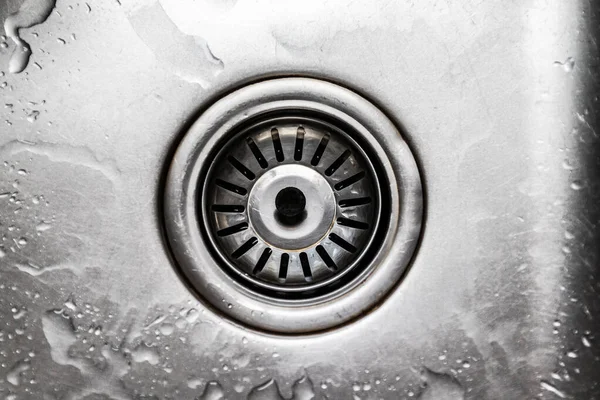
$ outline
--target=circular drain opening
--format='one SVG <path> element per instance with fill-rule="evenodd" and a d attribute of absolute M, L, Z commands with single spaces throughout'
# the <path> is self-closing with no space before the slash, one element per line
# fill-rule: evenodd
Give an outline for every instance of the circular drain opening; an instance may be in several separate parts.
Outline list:
<path fill-rule="evenodd" d="M 321 295 L 340 286 L 346 274 L 355 275 L 362 266 L 368 265 L 367 255 L 378 229 L 381 212 L 381 192 L 379 179 L 372 161 L 378 162 L 378 157 L 355 142 L 347 132 L 336 126 L 318 119 L 318 114 L 305 112 L 302 117 L 286 115 L 275 116 L 263 115 L 260 120 L 228 139 L 213 159 L 203 183 L 203 194 L 201 198 L 205 228 L 216 251 L 234 274 L 244 283 L 273 297 L 289 299 L 306 299 Z"/>
<path fill-rule="evenodd" d="M 245 87 L 218 101 L 197 120 L 179 146 L 170 167 L 165 194 L 165 227 L 175 258 L 199 295 L 221 311 L 239 321 L 257 328 L 286 333 L 310 332 L 330 328 L 356 317 L 372 308 L 396 283 L 410 261 L 419 235 L 422 210 L 421 185 L 415 161 L 396 128 L 377 108 L 355 93 L 332 84 L 311 79 L 290 78 L 269 81 Z"/>

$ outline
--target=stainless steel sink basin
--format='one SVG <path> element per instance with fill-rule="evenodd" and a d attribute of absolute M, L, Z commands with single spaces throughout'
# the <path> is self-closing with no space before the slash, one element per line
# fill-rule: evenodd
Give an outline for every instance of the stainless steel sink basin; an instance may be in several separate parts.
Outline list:
<path fill-rule="evenodd" d="M 600 142 L 598 135 L 599 54 L 598 49 L 599 4 L 583 1 L 480 2 L 195 0 L 5 0 L 0 6 L 5 31 L 0 50 L 0 399 L 251 399 L 509 399 L 600 399 Z M 275 219 L 285 208 L 272 202 L 287 186 L 302 192 L 286 203 L 295 223 Z M 296 224 L 314 222 L 298 242 Z M 228 158 L 236 145 L 242 150 L 236 164 Z M 229 189 L 212 185 L 213 176 L 230 183 Z M 298 143 L 311 158 L 295 158 Z"/>

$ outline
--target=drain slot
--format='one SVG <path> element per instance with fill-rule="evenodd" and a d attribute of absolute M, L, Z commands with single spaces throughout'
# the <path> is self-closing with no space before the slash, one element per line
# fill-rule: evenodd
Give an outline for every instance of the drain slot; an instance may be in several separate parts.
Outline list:
<path fill-rule="evenodd" d="M 265 248 L 267 249 L 264 249 L 253 270 L 252 273 L 255 275 L 261 272 L 270 257 L 273 251 L 269 248 Z"/>
<path fill-rule="evenodd" d="M 249 180 L 254 180 L 255 178 L 255 174 L 248 168 L 239 161 L 234 157 L 229 155 L 228 159 L 229 163 L 241 173 Z"/>
<path fill-rule="evenodd" d="M 328 144 L 329 140 L 329 134 L 325 134 L 321 140 L 315 152 L 311 161 L 311 165 L 316 166 L 318 165 L 325 150 Z"/>
<path fill-rule="evenodd" d="M 258 239 L 256 237 L 253 237 L 246 242 L 231 254 L 234 259 L 237 259 L 244 255 L 247 252 L 258 243 Z"/>
<path fill-rule="evenodd" d="M 316 251 L 328 268 L 332 269 L 333 271 L 337 270 L 337 266 L 333 260 L 331 258 L 327 252 L 327 250 L 321 245 L 320 245 L 316 247 Z"/>
<path fill-rule="evenodd" d="M 284 282 L 287 276 L 288 272 L 289 258 L 290 260 L 289 254 L 285 253 L 281 255 L 279 272 L 278 276 L 280 281 Z"/>
<path fill-rule="evenodd" d="M 283 150 L 278 131 L 275 127 L 271 131 L 271 135 L 273 143 L 274 151 L 275 151 L 276 159 L 279 163 L 285 160 L 285 156 L 284 155 Z"/>
<path fill-rule="evenodd" d="M 223 180 L 218 178 L 215 182 L 216 185 L 220 187 L 236 194 L 242 195 L 243 196 L 247 194 L 247 190 L 246 189 L 239 186 Z"/>
<path fill-rule="evenodd" d="M 366 172 L 362 171 L 358 173 L 334 185 L 335 190 L 339 191 L 345 189 L 345 188 L 353 185 L 365 177 L 365 173 Z"/>
<path fill-rule="evenodd" d="M 371 201 L 372 201 L 370 197 L 361 197 L 357 198 L 345 199 L 340 200 L 338 204 L 342 208 L 343 208 L 366 205 L 371 203 Z"/>
<path fill-rule="evenodd" d="M 341 225 L 356 229 L 365 230 L 369 228 L 369 224 L 364 222 L 354 220 L 347 218 L 341 217 L 337 219 L 337 223 Z"/>
<path fill-rule="evenodd" d="M 303 253 L 300 253 L 300 257 L 301 265 L 305 280 L 308 282 L 312 281 L 312 273 L 310 265 L 307 254 L 305 252 L 301 252 Z"/>
<path fill-rule="evenodd" d="M 253 154 L 260 166 L 260 167 L 264 169 L 268 167 L 268 163 L 267 161 L 256 144 L 251 138 L 247 138 L 246 140 L 249 148 L 250 148 Z"/>
<path fill-rule="evenodd" d="M 213 212 L 228 213 L 243 213 L 245 210 L 245 206 L 241 205 L 237 205 L 217 204 L 212 204 L 211 208 Z"/>
<path fill-rule="evenodd" d="M 351 154 L 351 150 L 345 150 L 337 159 L 325 170 L 325 174 L 326 176 L 330 176 L 335 173 L 344 162 L 349 158 Z"/>
<path fill-rule="evenodd" d="M 357 248 L 353 245 L 347 241 L 336 234 L 334 233 L 333 233 L 329 235 L 329 239 L 340 247 L 348 252 L 353 253 L 357 252 Z"/>
<path fill-rule="evenodd" d="M 238 233 L 247 229 L 248 229 L 248 223 L 240 223 L 217 231 L 217 235 L 221 237 L 229 236 Z"/>
<path fill-rule="evenodd" d="M 301 161 L 303 156 L 303 152 L 304 142 L 305 131 L 303 127 L 298 127 L 297 131 L 296 138 L 294 153 L 294 160 L 297 161 Z"/>

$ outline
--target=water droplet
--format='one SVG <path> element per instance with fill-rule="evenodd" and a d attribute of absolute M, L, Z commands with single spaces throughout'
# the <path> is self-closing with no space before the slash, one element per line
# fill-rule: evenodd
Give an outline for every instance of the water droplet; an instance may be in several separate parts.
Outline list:
<path fill-rule="evenodd" d="M 562 378 L 558 373 L 554 372 L 552 374 L 551 372 L 551 377 L 554 379 L 561 381 L 562 379 Z"/>
<path fill-rule="evenodd" d="M 65 40 L 61 38 L 57 38 L 57 42 L 64 45 L 66 44 L 66 41 Z"/>
<path fill-rule="evenodd" d="M 549 382 L 545 381 L 541 381 L 540 384 L 541 388 L 554 394 L 561 398 L 566 398 L 566 395 L 551 384 Z"/>
<path fill-rule="evenodd" d="M 571 189 L 576 190 L 574 191 L 578 191 L 582 189 L 583 189 L 583 185 L 581 181 L 576 181 L 578 180 L 574 181 L 570 184 Z"/>
<path fill-rule="evenodd" d="M 562 67 L 565 72 L 571 72 L 573 69 L 575 65 L 575 61 L 572 57 L 568 57 L 564 62 L 556 61 L 554 63 L 555 66 L 558 66 Z"/>
<path fill-rule="evenodd" d="M 362 388 L 363 391 L 367 391 L 371 390 L 371 385 L 369 383 L 365 383 Z"/>
<path fill-rule="evenodd" d="M 17 46 L 14 51 L 9 61 L 9 65 L 8 70 L 11 73 L 19 73 L 23 71 L 26 67 L 29 61 L 30 56 L 31 52 L 30 48 L 23 41 L 19 40 L 24 45 Z"/>
<path fill-rule="evenodd" d="M 244 385 L 237 383 L 234 386 L 234 391 L 237 393 L 242 393 L 244 390 Z"/>
<path fill-rule="evenodd" d="M 21 360 L 14 365 L 6 375 L 6 380 L 10 383 L 15 386 L 19 386 L 21 382 L 21 374 L 26 371 L 30 369 L 30 364 L 24 360 Z"/>
<path fill-rule="evenodd" d="M 271 379 L 253 388 L 249 393 L 246 400 L 284 400 L 284 398 L 281 394 L 278 386 L 276 380 Z"/>
<path fill-rule="evenodd" d="M 0 248 L 0 258 L 2 258 L 6 256 L 6 253 L 4 249 L 2 248 Z"/>
<path fill-rule="evenodd" d="M 437 400 L 441 399 L 448 400 L 464 400 L 464 389 L 458 380 L 449 374 L 439 373 L 433 371 L 426 368 L 423 368 L 421 372 L 421 379 L 424 385 L 424 388 L 419 395 L 417 399 L 424 400 Z"/>
<path fill-rule="evenodd" d="M 159 330 L 162 335 L 169 336 L 173 333 L 175 328 L 174 325 L 166 323 L 164 324 L 162 324 L 159 328 Z"/>
<path fill-rule="evenodd" d="M 187 386 L 192 389 L 195 389 L 201 386 L 202 382 L 203 381 L 199 378 L 190 378 L 187 382 Z"/>
<path fill-rule="evenodd" d="M 578 356 L 576 352 L 574 351 L 570 351 L 566 353 L 567 357 L 572 358 L 577 358 Z"/>
<path fill-rule="evenodd" d="M 294 382 L 292 386 L 293 397 L 291 398 L 294 400 L 312 400 L 315 396 L 314 387 L 313 383 L 308 376 L 305 376 Z"/>
<path fill-rule="evenodd" d="M 152 365 L 157 365 L 160 360 L 159 355 L 156 349 L 152 347 L 149 347 L 144 343 L 138 346 L 133 350 L 131 354 L 133 361 L 139 363 L 143 362 L 147 362 Z"/>
<path fill-rule="evenodd" d="M 27 314 L 27 310 L 23 308 L 19 310 L 15 309 L 13 309 L 14 314 L 13 317 L 16 320 L 18 320 L 22 318 Z"/>
<path fill-rule="evenodd" d="M 586 336 L 582 336 L 582 342 L 585 347 L 591 347 L 591 343 L 587 337 Z"/>
<path fill-rule="evenodd" d="M 198 319 L 199 315 L 198 311 L 196 309 L 192 308 L 186 314 L 185 318 L 188 323 L 193 323 Z"/>
<path fill-rule="evenodd" d="M 207 384 L 202 394 L 199 398 L 199 400 L 217 400 L 224 399 L 225 395 L 224 391 L 221 385 L 216 381 L 211 381 L 207 383 Z"/>
<path fill-rule="evenodd" d="M 14 13 L 7 17 L 4 23 L 4 28 L 7 36 L 11 38 L 16 46 L 10 59 L 8 70 L 12 73 L 20 73 L 26 68 L 31 54 L 31 50 L 29 46 L 19 35 L 20 28 L 28 28 L 44 22 L 48 18 L 55 6 L 56 0 L 41 0 L 39 1 L 27 1 L 23 2 L 18 12 Z"/>
<path fill-rule="evenodd" d="M 136 34 L 148 47 L 154 54 L 160 62 L 169 66 L 169 70 L 186 81 L 196 83 L 203 87 L 208 87 L 211 77 L 218 75 L 224 68 L 223 62 L 213 54 L 208 44 L 202 37 L 189 35 L 181 31 L 158 2 L 153 2 L 144 7 L 139 7 L 133 12 L 128 13 L 127 17 Z M 163 39 L 158 41 L 156 40 L 153 26 L 160 26 Z"/>
<path fill-rule="evenodd" d="M 242 344 L 246 345 L 247 343 L 248 345 L 248 339 L 245 337 L 243 337 L 242 340 Z"/>
<path fill-rule="evenodd" d="M 553 323 L 554 328 L 555 327 L 559 327 L 561 326 L 561 322 L 559 320 L 555 320 Z"/>
<path fill-rule="evenodd" d="M 145 326 L 145 329 L 147 329 L 161 323 L 165 320 L 167 316 L 165 315 L 160 315 L 156 317 L 152 322 Z"/>
<path fill-rule="evenodd" d="M 355 392 L 359 392 L 361 389 L 361 388 L 360 384 L 356 383 L 355 382 L 352 386 L 352 390 Z"/>
<path fill-rule="evenodd" d="M 48 223 L 43 221 L 36 225 L 36 231 L 41 232 L 47 231 L 47 230 L 51 229 L 52 225 Z"/>
<path fill-rule="evenodd" d="M 40 114 L 40 112 L 36 110 L 34 110 L 30 112 L 27 117 L 27 121 L 31 123 L 35 122 Z"/>
<path fill-rule="evenodd" d="M 55 313 L 46 313 L 42 318 L 42 325 L 43 331 L 50 348 L 51 359 L 58 364 L 63 365 L 71 364 L 71 362 L 68 351 L 72 344 L 76 342 L 75 328 L 69 319 L 65 318 L 65 316 L 61 314 L 56 314 L 61 310 L 53 310 Z"/>
<path fill-rule="evenodd" d="M 22 237 L 18 239 L 17 244 L 21 246 L 25 246 L 27 243 L 27 239 L 23 237 Z"/>
<path fill-rule="evenodd" d="M 568 170 L 573 170 L 574 168 L 570 160 L 565 159 L 564 161 L 563 159 L 562 165 L 563 169 Z"/>

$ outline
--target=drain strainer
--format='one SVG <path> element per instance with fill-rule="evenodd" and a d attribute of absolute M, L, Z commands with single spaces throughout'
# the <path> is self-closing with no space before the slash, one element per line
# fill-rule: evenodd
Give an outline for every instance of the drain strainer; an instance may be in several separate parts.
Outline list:
<path fill-rule="evenodd" d="M 394 125 L 368 101 L 348 90 L 328 83 L 302 77 L 268 81 L 245 87 L 218 101 L 203 114 L 184 137 L 171 164 L 166 184 L 165 211 L 167 233 L 175 258 L 199 295 L 221 311 L 239 321 L 258 328 L 285 333 L 309 332 L 329 328 L 354 318 L 370 309 L 396 284 L 411 258 L 420 232 L 422 207 L 421 185 L 414 158 Z"/>
<path fill-rule="evenodd" d="M 336 282 L 357 265 L 366 252 L 377 229 L 380 216 L 380 185 L 375 171 L 365 151 L 345 133 L 335 126 L 315 119 L 286 116 L 265 119 L 234 137 L 216 157 L 205 180 L 202 200 L 206 229 L 222 257 L 241 278 L 259 287 L 280 293 L 295 293 L 297 297 L 311 295 Z"/>

